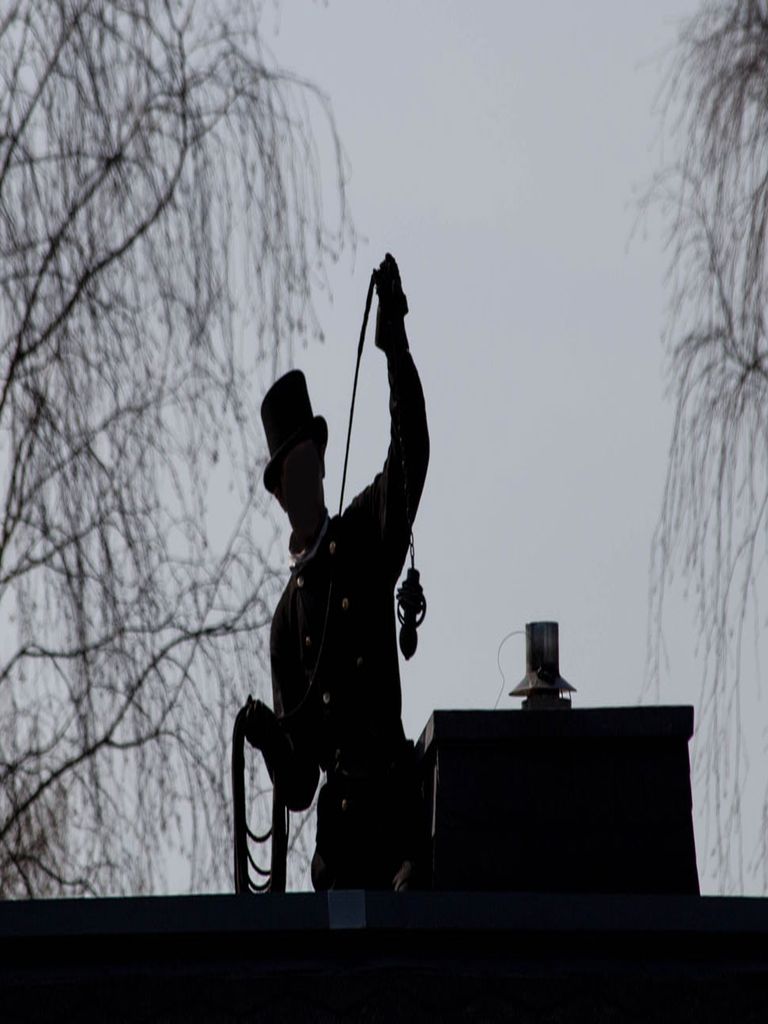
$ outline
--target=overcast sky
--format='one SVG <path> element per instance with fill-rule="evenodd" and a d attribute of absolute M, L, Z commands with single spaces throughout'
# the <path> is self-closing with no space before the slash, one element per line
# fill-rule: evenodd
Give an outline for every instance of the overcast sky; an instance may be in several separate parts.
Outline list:
<path fill-rule="evenodd" d="M 392 0 L 382 3 L 331 0 L 327 4 L 286 3 L 266 18 L 267 39 L 279 62 L 316 82 L 329 94 L 349 164 L 348 191 L 359 243 L 330 270 L 333 305 L 319 304 L 327 342 L 296 353 L 295 363 L 307 373 L 314 406 L 330 423 L 327 494 L 332 513 L 337 506 L 357 337 L 370 270 L 389 250 L 398 258 L 411 309 L 406 326 L 426 394 L 433 455 L 415 530 L 417 559 L 429 606 L 416 657 L 402 669 L 404 718 L 408 734 L 417 738 L 433 708 L 493 707 L 501 684 L 496 655 L 502 637 L 533 619 L 560 621 L 562 674 L 576 687 L 575 706 L 629 705 L 641 699 L 645 667 L 649 552 L 663 484 L 672 408 L 664 398 L 662 336 L 666 258 L 659 228 L 653 219 L 633 234 L 638 196 L 660 165 L 658 99 L 662 53 L 672 45 L 680 18 L 698 5 L 689 0 L 533 4 L 484 0 Z M 370 336 L 362 365 L 347 494 L 351 496 L 380 469 L 388 443 L 386 365 Z M 669 669 L 660 698 L 663 703 L 697 703 L 698 681 L 691 608 L 680 598 L 669 608 Z M 506 693 L 524 674 L 524 637 L 512 637 L 501 652 L 507 686 L 500 707 L 513 706 Z M 698 836 L 703 887 L 713 886 Z"/>

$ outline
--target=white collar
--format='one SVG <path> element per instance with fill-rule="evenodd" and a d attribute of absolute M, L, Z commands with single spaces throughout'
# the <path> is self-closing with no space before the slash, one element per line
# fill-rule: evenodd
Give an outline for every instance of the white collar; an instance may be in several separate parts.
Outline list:
<path fill-rule="evenodd" d="M 290 569 L 292 574 L 296 572 L 314 557 L 327 531 L 330 521 L 329 515 L 326 509 L 325 519 L 321 527 L 311 548 L 296 552 L 289 551 L 289 561 Z"/>

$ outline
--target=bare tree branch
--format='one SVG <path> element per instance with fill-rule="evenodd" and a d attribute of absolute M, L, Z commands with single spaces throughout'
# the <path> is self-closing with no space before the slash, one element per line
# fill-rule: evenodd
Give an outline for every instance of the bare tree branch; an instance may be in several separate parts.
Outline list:
<path fill-rule="evenodd" d="M 671 308 L 667 334 L 668 372 L 675 413 L 662 506 L 653 547 L 650 628 L 651 678 L 658 687 L 661 674 L 663 614 L 674 569 L 680 567 L 688 591 L 693 591 L 704 666 L 695 769 L 706 786 L 706 856 L 713 860 L 723 892 L 743 891 L 747 865 L 742 843 L 742 795 L 749 767 L 743 734 L 741 699 L 744 634 L 750 620 L 761 626 L 757 596 L 764 575 L 768 526 L 768 339 L 766 335 L 768 192 L 768 11 L 763 0 L 719 0 L 705 3 L 682 29 L 669 83 L 668 108 L 679 111 L 678 127 L 684 141 L 681 163 L 661 176 L 653 193 L 667 218 L 670 256 Z M 767 836 L 763 829 L 758 861 L 768 865 Z"/>
<path fill-rule="evenodd" d="M 185 858 L 192 887 L 230 885 L 228 761 L 232 720 L 248 691 L 268 686 L 265 628 L 278 584 L 271 564 L 275 533 L 258 485 L 264 457 L 254 397 L 289 358 L 293 344 L 319 332 L 311 288 L 325 286 L 324 268 L 352 235 L 345 206 L 343 157 L 327 99 L 314 86 L 275 66 L 264 53 L 257 0 L 116 3 L 111 0 L 20 0 L 0 16 L 0 596 L 4 625 L 0 656 L 0 895 L 137 892 L 161 886 L 168 853 Z M 314 126 L 326 131 L 337 160 L 333 218 L 326 216 Z M 266 788 L 254 758 L 251 777 L 257 794 Z"/>

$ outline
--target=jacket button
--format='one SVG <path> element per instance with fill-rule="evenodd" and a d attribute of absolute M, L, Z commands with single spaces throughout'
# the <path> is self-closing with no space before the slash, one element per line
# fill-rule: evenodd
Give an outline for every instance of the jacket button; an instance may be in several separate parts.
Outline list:
<path fill-rule="evenodd" d="M 349 802 L 347 798 L 343 798 L 341 802 L 341 807 L 342 811 L 347 811 L 347 810 L 349 806 Z"/>
<path fill-rule="evenodd" d="M 312 639 L 310 635 L 306 635 L 304 639 L 304 644 L 306 648 L 310 648 L 312 645 Z"/>
<path fill-rule="evenodd" d="M 296 578 L 296 581 L 297 587 L 302 588 L 304 585 L 304 577 L 300 575 Z"/>
<path fill-rule="evenodd" d="M 324 691 L 322 695 L 322 700 L 325 705 L 329 705 L 331 699 L 331 695 L 328 691 Z"/>
<path fill-rule="evenodd" d="M 349 599 L 346 597 L 344 597 L 341 602 L 341 606 L 344 611 L 347 611 L 349 608 Z"/>
<path fill-rule="evenodd" d="M 329 554 L 334 555 L 336 551 L 336 542 L 332 540 L 329 545 Z"/>
<path fill-rule="evenodd" d="M 356 667 L 360 670 L 363 666 L 363 657 L 359 656 L 356 661 Z"/>

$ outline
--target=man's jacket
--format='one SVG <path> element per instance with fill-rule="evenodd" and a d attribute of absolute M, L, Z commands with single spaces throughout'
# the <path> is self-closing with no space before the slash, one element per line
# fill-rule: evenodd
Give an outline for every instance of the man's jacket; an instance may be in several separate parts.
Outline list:
<path fill-rule="evenodd" d="M 430 452 L 423 391 L 403 333 L 402 342 L 392 346 L 387 356 L 390 391 L 391 441 L 383 469 L 340 515 L 328 520 L 314 555 L 297 564 L 276 608 L 271 628 L 271 657 L 274 709 L 289 740 L 290 754 L 277 769 L 283 798 L 290 809 L 304 809 L 312 801 L 320 769 L 362 778 L 384 774 L 404 745 L 394 601 L 394 590 L 408 551 L 411 526 L 423 489 Z"/>

